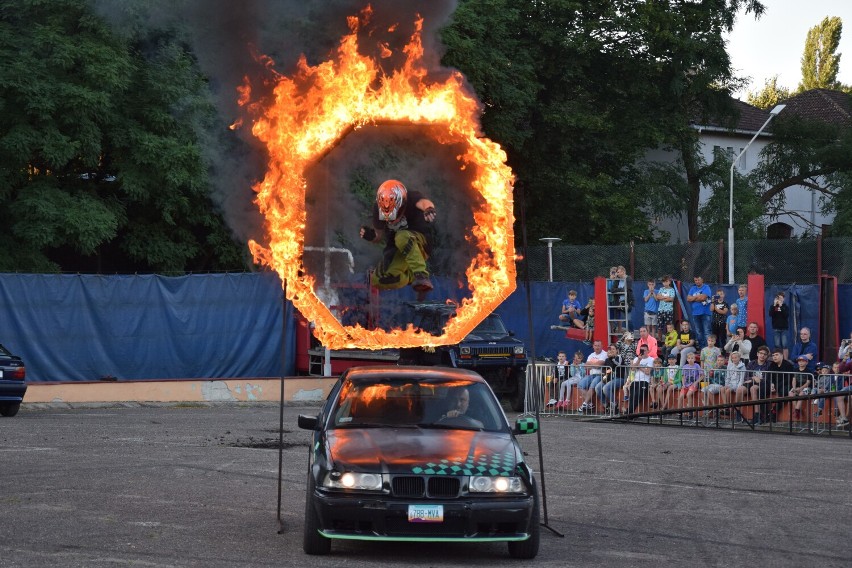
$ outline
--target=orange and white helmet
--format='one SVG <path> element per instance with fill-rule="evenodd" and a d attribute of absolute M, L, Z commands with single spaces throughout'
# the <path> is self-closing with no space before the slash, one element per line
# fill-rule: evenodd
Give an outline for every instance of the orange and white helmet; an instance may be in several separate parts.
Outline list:
<path fill-rule="evenodd" d="M 377 191 L 376 198 L 380 220 L 387 222 L 394 223 L 398 221 L 400 217 L 400 212 L 405 204 L 407 196 L 407 190 L 403 184 L 396 180 L 387 180 L 380 185 Z"/>

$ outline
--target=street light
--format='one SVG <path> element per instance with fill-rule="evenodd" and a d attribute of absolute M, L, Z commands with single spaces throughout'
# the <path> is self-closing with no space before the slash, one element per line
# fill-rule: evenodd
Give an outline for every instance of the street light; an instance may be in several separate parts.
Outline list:
<path fill-rule="evenodd" d="M 546 238 L 540 238 L 539 241 L 547 242 L 548 248 L 548 266 L 549 282 L 553 282 L 553 275 L 552 252 L 552 247 L 554 242 L 562 241 L 562 238 L 548 237 Z"/>
<path fill-rule="evenodd" d="M 734 267 L 734 239 L 733 216 L 734 169 L 736 164 L 748 148 L 761 133 L 771 120 L 776 116 L 785 108 L 785 104 L 778 104 L 770 111 L 770 115 L 764 123 L 735 159 L 733 160 L 730 171 L 730 187 L 729 210 L 728 249 L 728 284 L 735 284 Z"/>

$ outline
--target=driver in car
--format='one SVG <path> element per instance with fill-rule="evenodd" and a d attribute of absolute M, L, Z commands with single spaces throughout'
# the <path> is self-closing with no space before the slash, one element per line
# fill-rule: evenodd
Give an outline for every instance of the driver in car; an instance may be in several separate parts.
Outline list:
<path fill-rule="evenodd" d="M 442 418 L 444 420 L 463 422 L 467 425 L 479 428 L 483 428 L 484 424 L 480 421 L 466 415 L 470 401 L 470 394 L 465 387 L 460 389 L 455 389 L 451 392 L 449 397 L 451 402 L 450 408 Z"/>

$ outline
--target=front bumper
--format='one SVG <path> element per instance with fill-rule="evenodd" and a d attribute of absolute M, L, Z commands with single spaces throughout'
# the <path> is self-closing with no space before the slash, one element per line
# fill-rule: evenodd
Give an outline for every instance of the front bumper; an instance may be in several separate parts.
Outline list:
<path fill-rule="evenodd" d="M 337 539 L 399 541 L 462 541 L 466 542 L 503 541 L 521 541 L 529 538 L 529 526 L 534 505 L 534 497 L 494 497 L 473 499 L 469 497 L 446 501 L 414 499 L 408 500 L 382 496 L 377 497 L 332 494 L 314 490 L 312 501 L 320 520 L 321 532 L 325 537 Z M 408 506 L 413 504 L 443 505 L 444 522 L 428 523 L 408 522 Z"/>
<path fill-rule="evenodd" d="M 0 402 L 22 402 L 27 389 L 26 383 L 22 380 L 16 380 L 0 379 Z"/>

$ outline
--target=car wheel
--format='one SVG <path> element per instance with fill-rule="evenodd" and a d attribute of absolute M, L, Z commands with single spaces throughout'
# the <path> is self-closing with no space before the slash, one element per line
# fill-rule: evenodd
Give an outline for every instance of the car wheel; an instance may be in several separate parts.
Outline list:
<path fill-rule="evenodd" d="M 510 406 L 513 411 L 518 412 L 524 411 L 524 407 L 526 384 L 526 375 L 524 371 L 512 371 L 515 379 L 515 390 L 509 397 Z"/>
<path fill-rule="evenodd" d="M 0 415 L 7 417 L 11 417 L 15 416 L 18 412 L 20 408 L 20 403 L 12 403 L 8 404 L 0 405 Z"/>
<path fill-rule="evenodd" d="M 534 500 L 534 506 L 530 521 L 529 532 L 530 535 L 528 539 L 523 541 L 513 541 L 508 543 L 508 550 L 511 557 L 519 559 L 532 559 L 536 557 L 538 553 L 540 540 L 540 523 L 539 504 L 537 495 Z"/>
<path fill-rule="evenodd" d="M 319 533 L 320 525 L 319 518 L 313 503 L 314 482 L 313 476 L 309 474 L 308 477 L 306 497 L 304 525 L 303 540 L 303 549 L 306 554 L 313 555 L 324 555 L 329 554 L 331 547 L 331 540 L 323 536 Z"/>

